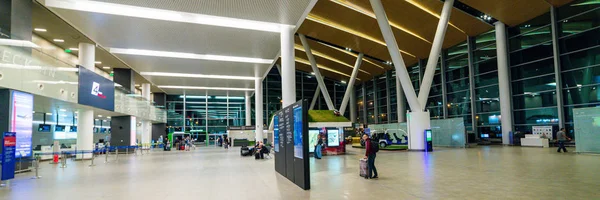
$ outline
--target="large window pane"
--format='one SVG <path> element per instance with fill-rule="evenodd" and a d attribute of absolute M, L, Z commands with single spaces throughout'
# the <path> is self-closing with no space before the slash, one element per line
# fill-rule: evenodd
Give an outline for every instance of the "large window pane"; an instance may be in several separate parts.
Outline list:
<path fill-rule="evenodd" d="M 495 71 L 499 68 L 497 68 L 497 63 L 496 59 L 492 59 L 487 61 L 474 64 L 474 74 L 476 75 L 488 72 Z"/>
<path fill-rule="evenodd" d="M 557 105 L 556 98 L 556 94 L 553 90 L 552 92 L 547 92 L 536 94 L 531 94 L 515 96 L 513 98 L 513 108 L 516 109 L 524 109 L 533 108 L 546 107 L 555 106 Z"/>
<path fill-rule="evenodd" d="M 468 90 L 470 85 L 468 77 L 464 79 L 447 83 L 447 92 L 450 93 L 459 91 Z"/>
<path fill-rule="evenodd" d="M 448 114 L 449 116 L 464 115 L 472 113 L 469 111 L 471 110 L 470 106 L 471 106 L 470 102 L 466 102 L 468 103 L 464 103 L 452 104 L 446 105 Z"/>
<path fill-rule="evenodd" d="M 565 72 L 562 73 L 562 83 L 564 88 L 568 88 L 585 86 L 592 85 L 600 84 L 600 66 L 596 67 L 591 67 L 573 71 Z"/>
<path fill-rule="evenodd" d="M 469 90 L 465 90 L 467 91 L 459 92 L 447 95 L 447 101 L 449 105 L 451 105 L 463 103 L 470 102 L 470 92 Z"/>
<path fill-rule="evenodd" d="M 549 75 L 530 79 L 522 80 L 520 81 L 516 81 L 512 83 L 512 89 L 513 95 L 522 94 L 536 94 L 542 91 L 555 90 L 556 88 L 556 83 L 554 74 Z"/>
<path fill-rule="evenodd" d="M 487 100 L 479 100 L 475 101 L 476 113 L 499 112 L 497 111 L 500 111 L 500 107 L 499 100 L 497 99 L 489 99 Z"/>
<path fill-rule="evenodd" d="M 558 123 L 558 116 L 556 107 L 553 107 L 549 108 L 537 109 L 529 110 L 515 111 L 513 115 L 515 124 L 554 124 Z"/>
<path fill-rule="evenodd" d="M 464 78 L 467 78 L 469 74 L 469 71 L 468 66 L 464 66 L 464 67 L 458 69 L 454 69 L 450 71 L 447 71 L 446 74 L 447 74 L 446 81 L 451 81 Z"/>
<path fill-rule="evenodd" d="M 593 65 L 599 65 L 600 63 L 600 47 L 596 47 L 596 48 L 591 49 L 570 54 L 566 55 L 561 55 L 560 60 L 561 58 L 561 66 L 562 70 L 566 70 L 573 69 L 590 66 Z"/>
<path fill-rule="evenodd" d="M 589 11 L 596 8 L 600 7 L 600 4 L 594 3 L 597 1 L 593 0 L 577 0 L 567 5 L 563 6 L 558 9 L 558 20 L 562 20 L 564 19 L 583 12 Z"/>
<path fill-rule="evenodd" d="M 493 73 L 488 73 L 483 75 L 475 76 L 474 80 L 475 84 L 475 87 L 482 87 L 484 86 L 498 84 L 498 77 L 497 72 L 491 72 Z"/>
<path fill-rule="evenodd" d="M 596 9 L 596 10 L 565 20 L 560 21 L 559 25 L 560 31 L 560 36 L 565 36 L 579 33 L 586 30 L 599 26 L 600 18 L 599 19 L 600 10 Z"/>
<path fill-rule="evenodd" d="M 577 87 L 563 90 L 563 94 L 564 102 L 565 105 L 579 104 L 600 103 L 600 93 L 599 95 L 597 86 L 586 86 L 582 87 Z"/>
<path fill-rule="evenodd" d="M 477 125 L 480 126 L 501 125 L 500 124 L 500 113 L 490 113 L 486 114 L 477 114 L 476 117 Z"/>
<path fill-rule="evenodd" d="M 511 67 L 511 78 L 514 80 L 523 79 L 523 78 L 535 76 L 547 74 L 553 74 L 555 69 L 554 68 L 554 61 L 551 56 L 550 58 L 537 62 L 519 66 L 515 67 Z"/>
<path fill-rule="evenodd" d="M 514 52 L 510 54 L 510 64 L 511 66 L 529 62 L 545 58 L 548 58 L 553 56 L 553 47 L 551 42 L 550 42 L 539 45 L 526 49 Z"/>

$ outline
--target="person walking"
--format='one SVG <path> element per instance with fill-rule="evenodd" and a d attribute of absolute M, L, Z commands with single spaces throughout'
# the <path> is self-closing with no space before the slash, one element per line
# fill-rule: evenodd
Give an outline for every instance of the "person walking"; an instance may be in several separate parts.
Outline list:
<path fill-rule="evenodd" d="M 365 146 L 366 150 L 365 157 L 367 160 L 367 174 L 364 179 L 374 179 L 378 178 L 378 174 L 377 170 L 375 166 L 375 160 L 378 149 L 377 143 L 372 143 L 370 138 L 369 138 L 367 134 L 364 134 L 362 137 L 365 142 Z"/>
<path fill-rule="evenodd" d="M 561 153 L 561 148 L 565 153 L 568 152 L 564 145 L 565 142 L 569 140 L 571 140 L 571 138 L 567 137 L 566 133 L 566 129 L 565 128 L 561 128 L 560 131 L 558 131 L 556 135 L 557 135 L 558 146 L 557 152 Z"/>
<path fill-rule="evenodd" d="M 321 135 L 319 135 L 321 134 L 317 135 L 317 144 L 315 145 L 314 156 L 317 159 L 321 159 L 322 157 L 322 147 L 323 143 Z"/>

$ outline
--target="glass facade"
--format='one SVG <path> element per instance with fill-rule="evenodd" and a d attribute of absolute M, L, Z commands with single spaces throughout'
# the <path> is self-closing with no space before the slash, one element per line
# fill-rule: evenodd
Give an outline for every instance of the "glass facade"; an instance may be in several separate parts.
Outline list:
<path fill-rule="evenodd" d="M 569 136 L 573 138 L 573 108 L 590 107 L 600 107 L 600 48 L 600 4 L 592 3 L 588 0 L 579 0 L 558 8 L 553 8 L 544 14 L 519 25 L 507 29 L 508 56 L 510 88 L 512 97 L 513 131 L 531 132 L 532 126 L 553 126 L 557 131 L 563 119 L 566 128 L 570 130 Z M 501 138 L 497 56 L 495 30 L 491 30 L 454 46 L 443 50 L 440 64 L 438 64 L 427 104 L 432 119 L 464 117 L 466 130 L 473 130 L 477 135 L 488 134 L 492 138 Z M 368 123 L 380 123 L 397 122 L 395 71 L 392 70 L 385 74 L 374 78 L 375 81 L 366 81 L 356 88 L 356 93 L 359 110 L 359 122 Z M 419 64 L 407 67 L 417 95 L 424 71 L 426 60 L 420 60 Z M 376 96 L 377 106 L 381 120 L 377 121 L 373 120 L 373 107 L 369 104 L 375 100 L 374 95 L 390 94 L 390 97 Z M 382 90 L 383 79 L 387 79 L 388 90 Z M 383 117 L 384 111 L 389 111 L 389 118 Z M 367 106 L 361 107 L 362 101 L 367 102 Z M 369 116 L 369 120 L 364 120 L 362 116 Z"/>

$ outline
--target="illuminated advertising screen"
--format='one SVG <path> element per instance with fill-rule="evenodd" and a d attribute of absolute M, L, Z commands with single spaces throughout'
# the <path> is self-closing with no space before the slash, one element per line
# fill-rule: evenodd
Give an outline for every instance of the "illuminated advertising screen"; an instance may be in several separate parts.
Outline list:
<path fill-rule="evenodd" d="M 302 117 L 303 119 L 302 106 L 298 106 L 294 108 L 293 109 L 293 119 L 294 127 L 293 131 L 294 151 L 294 157 L 302 159 L 303 157 L 303 143 L 302 145 L 303 124 Z"/>
<path fill-rule="evenodd" d="M 110 111 L 114 111 L 114 82 L 99 75 L 94 72 L 83 67 L 79 65 L 79 89 L 78 100 L 79 104 L 86 105 Z"/>
<path fill-rule="evenodd" d="M 276 114 L 276 116 L 274 116 L 274 123 L 273 121 L 274 129 L 274 142 L 273 147 L 274 145 L 274 150 L 275 152 L 279 152 L 279 148 L 280 144 L 279 145 L 280 140 L 279 135 L 279 118 Z"/>
<path fill-rule="evenodd" d="M 11 108 L 12 110 L 10 118 L 10 132 L 16 132 L 16 143 L 15 154 L 16 158 L 24 157 L 28 157 L 32 155 L 32 131 L 33 117 L 32 119 L 33 111 L 33 95 L 27 93 L 16 91 L 12 91 L 12 97 Z"/>
<path fill-rule="evenodd" d="M 308 131 L 309 141 L 309 152 L 313 153 L 315 149 L 315 145 L 316 145 L 318 140 L 319 130 L 315 129 Z"/>
<path fill-rule="evenodd" d="M 340 140 L 339 135 L 339 129 L 335 128 L 336 129 L 327 129 L 327 145 L 330 146 L 334 147 L 335 146 L 339 146 Z"/>

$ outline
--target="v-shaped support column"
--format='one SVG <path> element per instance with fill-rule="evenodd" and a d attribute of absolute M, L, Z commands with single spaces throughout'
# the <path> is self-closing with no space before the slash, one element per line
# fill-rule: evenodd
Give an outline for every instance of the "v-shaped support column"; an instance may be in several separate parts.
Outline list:
<path fill-rule="evenodd" d="M 315 107 L 316 103 L 321 91 L 319 86 L 318 85 L 315 91 L 314 95 L 311 101 L 310 107 L 309 108 L 310 110 L 314 110 L 314 105 Z"/>
<path fill-rule="evenodd" d="M 339 111 L 342 116 L 344 115 L 346 108 L 348 104 L 348 101 L 353 92 L 351 92 L 354 88 L 354 84 L 360 67 L 362 63 L 362 61 L 364 54 L 360 52 L 355 63 L 355 65 L 349 81 L 348 81 L 346 90 Z"/>
<path fill-rule="evenodd" d="M 420 105 L 426 106 L 428 98 L 436 68 L 442 48 L 445 36 L 447 29 L 449 19 L 453 6 L 454 0 L 445 0 L 442 11 L 432 46 L 421 85 L 419 94 L 418 98 Z"/>
<path fill-rule="evenodd" d="M 298 34 L 300 38 L 310 63 L 313 71 L 315 74 L 315 78 L 317 79 L 318 85 L 323 94 L 323 96 L 326 102 L 327 106 L 329 110 L 335 110 L 334 106 L 332 102 L 329 94 L 325 84 L 321 75 L 310 47 L 307 41 L 305 36 L 301 34 Z"/>
<path fill-rule="evenodd" d="M 416 111 L 422 111 L 423 108 L 419 102 L 409 75 L 404 61 L 402 57 L 394 35 L 390 26 L 389 22 L 382 4 L 380 0 L 369 0 L 372 6 L 375 13 L 376 17 L 378 23 L 385 41 L 396 70 L 396 76 L 400 81 L 404 92 L 411 110 Z"/>

